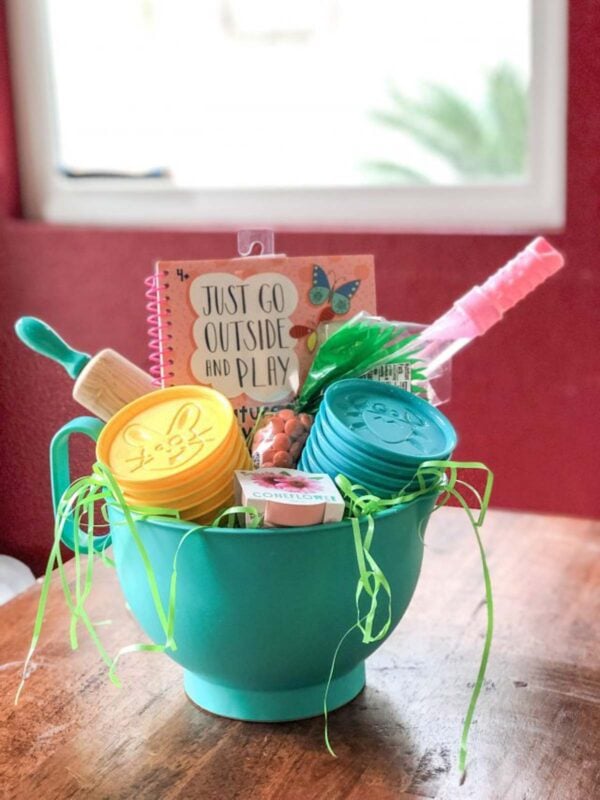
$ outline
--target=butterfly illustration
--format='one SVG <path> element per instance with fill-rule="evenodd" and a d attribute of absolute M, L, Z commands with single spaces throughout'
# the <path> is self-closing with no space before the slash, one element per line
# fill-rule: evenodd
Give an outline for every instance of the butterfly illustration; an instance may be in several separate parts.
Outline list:
<path fill-rule="evenodd" d="M 347 313 L 350 308 L 350 301 L 359 289 L 361 280 L 353 280 L 338 286 L 334 283 L 332 284 L 329 278 L 321 266 L 313 264 L 312 287 L 309 293 L 309 300 L 312 305 L 321 305 L 326 302 L 329 302 L 333 311 L 337 315 L 343 315 Z"/>
<path fill-rule="evenodd" d="M 308 336 L 306 343 L 308 350 L 312 353 L 315 349 L 318 338 L 316 327 L 322 322 L 327 322 L 333 319 L 335 314 L 331 307 L 327 306 L 319 312 L 318 322 L 307 325 L 295 325 L 290 328 L 289 335 L 295 339 L 301 339 Z"/>

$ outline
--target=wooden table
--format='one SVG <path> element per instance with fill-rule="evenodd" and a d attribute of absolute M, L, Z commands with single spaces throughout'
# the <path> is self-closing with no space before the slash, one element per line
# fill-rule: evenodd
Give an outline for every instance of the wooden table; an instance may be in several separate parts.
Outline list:
<path fill-rule="evenodd" d="M 600 522 L 499 512 L 490 513 L 484 531 L 496 601 L 496 632 L 487 678 L 472 730 L 466 781 L 459 786 L 456 759 L 460 729 L 478 667 L 485 623 L 481 566 L 465 517 L 457 509 L 443 509 L 431 519 L 423 572 L 412 605 L 390 640 L 368 661 L 368 688 L 351 704 L 331 715 L 330 734 L 339 758 L 333 759 L 324 748 L 322 718 L 279 725 L 235 722 L 212 716 L 191 705 L 182 691 L 181 669 L 164 656 L 140 653 L 126 657 L 119 670 L 125 689 L 114 688 L 87 637 L 78 652 L 69 651 L 66 608 L 57 586 L 51 594 L 46 625 L 21 702 L 15 709 L 13 699 L 28 644 L 39 593 L 39 585 L 0 609 L 0 796 L 7 798 L 110 798 L 166 800 L 173 798 L 305 800 L 416 798 L 456 798 L 535 800 L 590 800 L 600 797 L 600 654 L 599 650 Z M 110 653 L 141 636 L 125 608 L 113 573 L 100 567 L 89 607 L 93 619 L 113 619 L 102 631 Z"/>

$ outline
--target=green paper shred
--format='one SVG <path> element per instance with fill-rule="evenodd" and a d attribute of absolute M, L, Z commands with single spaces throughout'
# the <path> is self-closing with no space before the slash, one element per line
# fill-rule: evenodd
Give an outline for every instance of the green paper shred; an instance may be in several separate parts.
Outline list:
<path fill-rule="evenodd" d="M 182 537 L 174 556 L 170 581 L 168 604 L 166 610 L 161 600 L 156 577 L 149 557 L 135 523 L 134 514 L 143 517 L 161 517 L 173 520 L 180 519 L 179 511 L 152 506 L 128 506 L 114 477 L 106 466 L 98 462 L 92 467 L 92 474 L 74 481 L 65 491 L 58 504 L 55 519 L 53 544 L 44 576 L 29 650 L 25 659 L 20 683 L 15 698 L 15 706 L 21 695 L 32 658 L 40 638 L 53 570 L 57 569 L 60 584 L 70 615 L 69 636 L 72 649 L 78 649 L 78 627 L 82 623 L 103 661 L 107 664 L 109 679 L 117 686 L 122 686 L 116 671 L 117 664 L 124 654 L 136 652 L 161 652 L 177 650 L 175 639 L 175 618 L 178 558 L 185 541 L 192 535 L 203 531 L 202 526 L 193 527 Z M 99 554 L 93 549 L 95 528 L 94 514 L 96 503 L 102 503 L 102 519 L 108 524 L 107 504 L 113 504 L 121 510 L 124 519 L 112 525 L 124 525 L 128 528 L 140 556 L 155 607 L 165 638 L 162 644 L 133 644 L 120 648 L 115 657 L 111 659 L 95 629 L 106 622 L 92 623 L 85 606 L 92 589 L 95 557 L 99 557 L 107 567 L 116 566 L 103 547 Z M 68 519 L 72 519 L 74 531 L 79 531 L 81 523 L 85 518 L 86 566 L 82 567 L 80 537 L 74 535 L 74 588 L 71 592 L 64 568 L 60 545 L 62 535 Z M 221 513 L 210 527 L 218 527 L 223 521 L 233 527 L 239 513 L 245 513 L 249 519 L 247 527 L 259 527 L 263 518 L 255 507 L 234 506 Z"/>
<path fill-rule="evenodd" d="M 363 487 L 352 484 L 344 475 L 337 475 L 336 482 L 345 500 L 347 515 L 351 520 L 359 574 L 356 593 L 357 622 L 343 634 L 335 649 L 324 696 L 324 737 L 326 746 L 331 755 L 336 757 L 329 738 L 327 703 L 329 690 L 334 674 L 336 661 L 343 643 L 353 630 L 358 629 L 362 632 L 362 641 L 367 644 L 382 639 L 388 632 L 391 625 L 391 589 L 381 570 L 370 554 L 375 525 L 373 515 L 386 509 L 404 504 L 437 490 L 441 493 L 434 510 L 441 508 L 453 497 L 466 513 L 475 535 L 482 564 L 487 612 L 486 632 L 479 670 L 471 696 L 460 739 L 458 763 L 459 770 L 464 778 L 467 760 L 467 743 L 476 706 L 484 681 L 492 642 L 494 621 L 492 587 L 486 556 L 479 530 L 483 524 L 490 500 L 494 477 L 490 469 L 480 462 L 463 462 L 432 460 L 423 463 L 415 473 L 414 479 L 418 484 L 418 489 L 411 491 L 403 490 L 394 498 L 382 499 L 370 493 Z M 458 478 L 459 471 L 484 471 L 486 478 L 485 488 L 482 496 L 471 484 Z M 387 595 L 387 618 L 380 630 L 373 634 L 373 627 L 380 589 Z M 475 517 L 460 488 L 468 490 L 477 502 L 479 513 Z M 361 612 L 359 600 L 364 591 L 370 598 L 370 605 L 366 615 Z M 360 530 L 360 519 L 367 519 L 367 531 L 363 540 Z"/>

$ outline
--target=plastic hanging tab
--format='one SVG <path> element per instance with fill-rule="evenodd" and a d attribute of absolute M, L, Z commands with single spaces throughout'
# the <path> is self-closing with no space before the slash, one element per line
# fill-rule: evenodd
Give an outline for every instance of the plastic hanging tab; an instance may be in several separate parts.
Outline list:
<path fill-rule="evenodd" d="M 238 231 L 237 236 L 237 245 L 239 256 L 244 257 L 255 256 L 271 256 L 275 254 L 275 235 L 273 230 L 269 229 L 246 229 Z M 258 245 L 259 252 L 253 255 L 253 250 Z"/>

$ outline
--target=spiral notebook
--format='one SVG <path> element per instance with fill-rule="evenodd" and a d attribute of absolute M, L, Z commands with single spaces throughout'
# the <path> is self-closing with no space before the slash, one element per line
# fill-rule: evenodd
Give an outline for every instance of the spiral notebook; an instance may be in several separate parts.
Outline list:
<path fill-rule="evenodd" d="M 298 257 L 276 255 L 204 261 L 159 261 L 147 285 L 152 372 L 157 386 L 192 384 L 208 385 L 225 394 L 231 401 L 243 427 L 248 430 L 261 407 L 283 405 L 295 397 L 313 358 L 317 342 L 316 330 L 319 323 L 346 319 L 361 311 L 376 313 L 374 263 L 371 255 Z"/>

